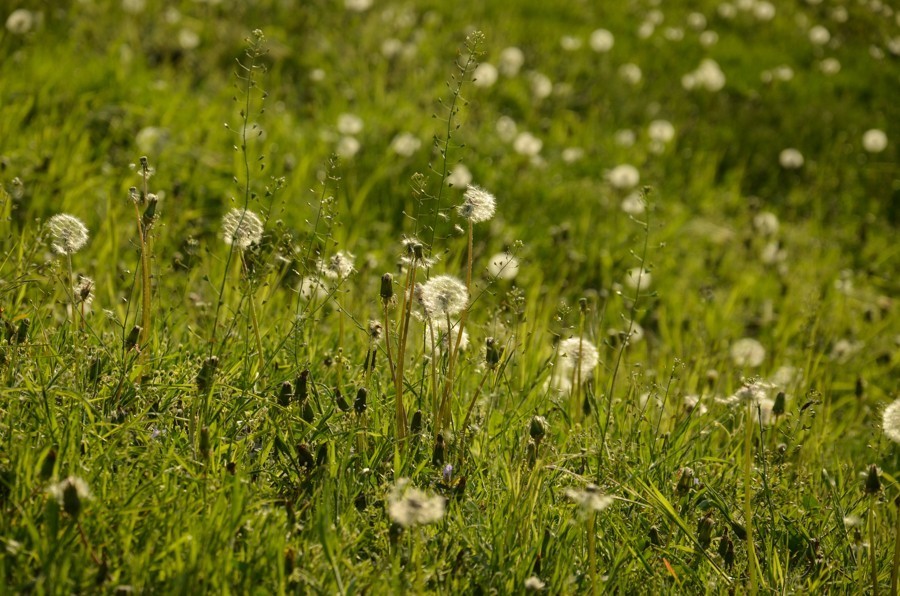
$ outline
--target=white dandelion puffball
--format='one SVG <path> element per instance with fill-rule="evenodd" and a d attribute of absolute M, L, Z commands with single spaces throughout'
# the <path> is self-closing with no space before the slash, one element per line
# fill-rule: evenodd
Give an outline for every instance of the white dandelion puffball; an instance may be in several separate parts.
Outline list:
<path fill-rule="evenodd" d="M 573 337 L 560 342 L 558 348 L 559 360 L 557 364 L 557 368 L 565 368 L 570 372 L 580 367 L 584 380 L 597 365 L 599 361 L 599 352 L 593 343 L 586 339 L 577 337 Z"/>
<path fill-rule="evenodd" d="M 784 169 L 793 170 L 801 168 L 804 164 L 804 158 L 801 152 L 794 148 L 786 148 L 779 153 L 779 163 Z"/>
<path fill-rule="evenodd" d="M 13 11 L 7 18 L 5 25 L 9 32 L 16 35 L 23 35 L 31 31 L 35 23 L 35 15 L 29 10 L 20 8 Z"/>
<path fill-rule="evenodd" d="M 642 71 L 639 66 L 633 63 L 626 63 L 621 66 L 618 71 L 619 76 L 627 83 L 634 85 L 636 85 L 640 83 L 642 79 Z"/>
<path fill-rule="evenodd" d="M 447 178 L 448 184 L 454 187 L 465 187 L 469 185 L 473 179 L 471 171 L 462 163 L 457 163 L 453 168 Z"/>
<path fill-rule="evenodd" d="M 614 501 L 613 497 L 601 493 L 599 487 L 589 483 L 584 489 L 567 489 L 565 493 L 567 497 L 577 503 L 584 513 L 598 512 L 604 510 Z"/>
<path fill-rule="evenodd" d="M 883 413 L 883 431 L 888 438 L 895 442 L 900 443 L 900 399 L 893 402 L 886 407 Z"/>
<path fill-rule="evenodd" d="M 258 215 L 251 211 L 235 208 L 228 212 L 222 219 L 221 235 L 224 242 L 244 251 L 252 245 L 260 242 L 263 232 L 263 224 Z"/>
<path fill-rule="evenodd" d="M 501 51 L 499 59 L 499 70 L 504 76 L 513 77 L 517 75 L 524 64 L 525 58 L 523 51 L 517 46 L 508 47 Z"/>
<path fill-rule="evenodd" d="M 550 96 L 553 90 L 553 84 L 549 77 L 541 73 L 535 72 L 530 76 L 531 90 L 535 99 L 544 99 Z"/>
<path fill-rule="evenodd" d="M 361 147 L 361 143 L 354 136 L 342 136 L 339 140 L 335 149 L 336 154 L 340 157 L 345 159 L 349 159 L 355 156 L 359 151 Z"/>
<path fill-rule="evenodd" d="M 354 254 L 344 251 L 338 251 L 327 260 L 319 263 L 319 268 L 322 274 L 328 278 L 340 281 L 345 279 L 355 272 L 354 263 Z"/>
<path fill-rule="evenodd" d="M 574 36 L 566 35 L 561 38 L 560 42 L 560 46 L 564 51 L 568 51 L 570 52 L 579 50 L 582 46 L 583 42 L 580 38 Z"/>
<path fill-rule="evenodd" d="M 651 122 L 648 126 L 648 135 L 652 140 L 667 144 L 673 140 L 675 136 L 675 128 L 668 120 L 658 119 Z"/>
<path fill-rule="evenodd" d="M 436 316 L 443 317 L 459 314 L 467 307 L 469 298 L 466 286 L 458 279 L 449 275 L 440 275 L 431 278 L 421 286 L 420 301 L 428 317 Z"/>
<path fill-rule="evenodd" d="M 473 223 L 479 223 L 490 220 L 494 215 L 496 207 L 496 199 L 491 193 L 475 185 L 469 185 L 464 194 L 464 202 L 457 209 L 459 215 Z"/>
<path fill-rule="evenodd" d="M 506 115 L 499 117 L 495 125 L 495 129 L 500 139 L 504 142 L 510 143 L 516 137 L 518 130 L 516 122 L 510 117 Z"/>
<path fill-rule="evenodd" d="M 755 215 L 753 219 L 753 228 L 763 236 L 774 236 L 779 231 L 779 219 L 775 214 L 767 211 L 763 211 Z"/>
<path fill-rule="evenodd" d="M 473 84 L 477 87 L 485 88 L 493 86 L 497 81 L 499 74 L 498 69 L 490 63 L 485 62 L 478 65 L 473 72 Z"/>
<path fill-rule="evenodd" d="M 831 57 L 829 57 L 822 60 L 819 64 L 819 68 L 823 74 L 830 76 L 836 75 L 841 71 L 841 65 L 838 59 Z"/>
<path fill-rule="evenodd" d="M 355 12 L 363 12 L 369 9 L 373 5 L 373 0 L 345 0 L 345 8 L 350 11 Z"/>
<path fill-rule="evenodd" d="M 343 113 L 339 115 L 337 122 L 337 130 L 343 135 L 357 135 L 362 132 L 364 125 L 361 118 L 351 113 Z"/>
<path fill-rule="evenodd" d="M 402 157 L 411 157 L 421 146 L 421 141 L 414 135 L 410 133 L 400 133 L 392 141 L 391 146 L 392 150 L 398 155 Z"/>
<path fill-rule="evenodd" d="M 625 285 L 633 290 L 646 291 L 651 286 L 652 280 L 652 273 L 641 267 L 636 267 L 628 270 L 625 277 Z"/>
<path fill-rule="evenodd" d="M 607 173 L 606 178 L 613 187 L 620 190 L 630 190 L 639 184 L 640 180 L 640 175 L 638 169 L 629 164 L 623 164 L 615 167 Z"/>
<path fill-rule="evenodd" d="M 89 233 L 87 228 L 81 220 L 74 216 L 67 214 L 58 214 L 51 217 L 46 224 L 51 236 L 51 249 L 59 255 L 70 256 L 83 248 L 89 239 Z"/>
<path fill-rule="evenodd" d="M 513 148 L 516 153 L 529 157 L 533 157 L 539 154 L 543 146 L 543 142 L 532 134 L 528 132 L 522 132 L 517 135 L 513 142 Z"/>
<path fill-rule="evenodd" d="M 622 200 L 620 207 L 626 214 L 634 216 L 644 213 L 646 209 L 646 204 L 639 192 L 632 192 Z"/>
<path fill-rule="evenodd" d="M 592 32 L 589 39 L 589 45 L 594 52 L 601 53 L 609 52 L 613 48 L 615 41 L 613 34 L 608 30 L 600 28 Z"/>
<path fill-rule="evenodd" d="M 766 351 L 762 344 L 757 340 L 752 338 L 743 338 L 733 343 L 730 349 L 730 355 L 735 365 L 741 367 L 756 368 L 763 364 L 766 356 Z"/>
<path fill-rule="evenodd" d="M 873 153 L 880 153 L 886 149 L 888 142 L 888 138 L 884 131 L 877 129 L 870 129 L 865 132 L 862 138 L 862 145 L 866 152 Z"/>
<path fill-rule="evenodd" d="M 505 280 L 511 280 L 515 278 L 519 271 L 519 261 L 513 256 L 505 252 L 494 254 L 490 259 L 487 269 L 489 275 L 495 278 Z"/>
<path fill-rule="evenodd" d="M 820 25 L 816 25 L 810 29 L 808 36 L 810 41 L 815 45 L 822 46 L 828 43 L 831 38 L 830 32 L 824 27 Z"/>
<path fill-rule="evenodd" d="M 717 62 L 711 59 L 704 59 L 695 74 L 699 86 L 711 92 L 719 92 L 725 85 L 726 80 L 724 74 Z"/>
<path fill-rule="evenodd" d="M 620 129 L 614 133 L 614 139 L 616 144 L 623 147 L 629 147 L 633 146 L 636 140 L 636 135 L 634 131 L 630 129 Z"/>
<path fill-rule="evenodd" d="M 405 528 L 434 523 L 441 519 L 445 513 L 445 502 L 443 497 L 437 495 L 431 496 L 416 488 L 410 487 L 408 479 L 400 479 L 389 495 L 388 502 L 388 514 L 393 522 Z"/>
<path fill-rule="evenodd" d="M 66 492 L 74 493 L 77 499 L 83 501 L 92 499 L 92 494 L 86 481 L 79 477 L 74 475 L 68 477 L 61 481 L 51 485 L 48 489 L 50 496 L 54 498 L 61 507 L 66 505 Z"/>

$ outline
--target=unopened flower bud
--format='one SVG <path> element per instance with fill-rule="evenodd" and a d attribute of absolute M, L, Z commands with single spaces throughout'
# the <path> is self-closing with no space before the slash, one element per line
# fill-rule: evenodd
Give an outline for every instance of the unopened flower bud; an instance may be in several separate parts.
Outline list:
<path fill-rule="evenodd" d="M 872 464 L 869 469 L 865 485 L 865 492 L 869 495 L 874 495 L 880 492 L 881 486 L 878 469 L 876 465 Z"/>
<path fill-rule="evenodd" d="M 393 277 L 391 273 L 386 273 L 381 277 L 380 296 L 384 303 L 388 303 L 393 297 Z"/>

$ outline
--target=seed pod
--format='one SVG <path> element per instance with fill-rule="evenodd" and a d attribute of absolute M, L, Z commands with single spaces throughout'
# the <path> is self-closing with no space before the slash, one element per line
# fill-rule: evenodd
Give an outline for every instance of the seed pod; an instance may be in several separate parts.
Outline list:
<path fill-rule="evenodd" d="M 865 492 L 869 495 L 874 495 L 880 492 L 881 486 L 878 469 L 876 465 L 872 464 L 869 469 L 865 485 Z"/>
<path fill-rule="evenodd" d="M 442 467 L 445 459 L 445 446 L 444 439 L 442 434 L 438 434 L 434 445 L 432 459 L 432 464 L 436 467 Z"/>
<path fill-rule="evenodd" d="M 335 400 L 337 405 L 340 410 L 344 412 L 347 412 L 352 408 L 342 394 L 339 388 L 335 388 L 334 392 L 335 394 Z"/>
<path fill-rule="evenodd" d="M 423 426 L 423 415 L 421 410 L 416 410 L 412 417 L 410 424 L 410 434 L 417 435 L 422 432 Z"/>
<path fill-rule="evenodd" d="M 126 350 L 139 349 L 138 342 L 140 335 L 142 331 L 142 327 L 136 324 L 131 330 L 128 335 L 126 339 L 125 344 Z"/>
<path fill-rule="evenodd" d="M 712 532 L 714 527 L 714 523 L 712 515 L 712 512 L 709 512 L 698 521 L 697 532 L 697 537 L 699 545 L 705 550 L 710 546 L 712 538 Z"/>
<path fill-rule="evenodd" d="M 723 534 L 719 541 L 718 548 L 718 553 L 722 558 L 726 568 L 730 570 L 733 566 L 735 558 L 734 545 L 728 534 L 727 527 L 723 532 Z"/>
<path fill-rule="evenodd" d="M 360 387 L 358 391 L 355 398 L 353 407 L 356 413 L 361 415 L 366 411 L 367 407 L 367 391 L 364 387 Z"/>
<path fill-rule="evenodd" d="M 293 386 L 288 380 L 282 383 L 280 392 L 278 398 L 278 402 L 281 407 L 288 407 L 292 398 L 294 390 Z"/>
<path fill-rule="evenodd" d="M 199 392 L 204 393 L 208 391 L 211 388 L 219 362 L 218 358 L 215 356 L 209 356 L 203 363 L 197 376 L 196 381 Z"/>
<path fill-rule="evenodd" d="M 785 413 L 786 407 L 786 397 L 785 392 L 781 391 L 777 393 L 772 409 L 772 414 L 777 417 L 781 416 Z"/>
<path fill-rule="evenodd" d="M 388 303 L 393 297 L 393 277 L 391 273 L 386 273 L 381 277 L 380 294 L 381 299 L 384 303 Z"/>
<path fill-rule="evenodd" d="M 538 415 L 532 417 L 529 429 L 529 434 L 538 446 L 545 436 L 547 431 L 548 423 L 546 419 L 542 416 L 536 416 Z"/>
<path fill-rule="evenodd" d="M 199 438 L 199 454 L 202 460 L 206 460 L 209 458 L 211 445 L 210 441 L 209 426 L 205 426 L 201 428 Z"/>
<path fill-rule="evenodd" d="M 302 404 L 305 402 L 308 396 L 308 385 L 309 369 L 303 369 L 295 381 L 295 397 L 298 402 Z"/>

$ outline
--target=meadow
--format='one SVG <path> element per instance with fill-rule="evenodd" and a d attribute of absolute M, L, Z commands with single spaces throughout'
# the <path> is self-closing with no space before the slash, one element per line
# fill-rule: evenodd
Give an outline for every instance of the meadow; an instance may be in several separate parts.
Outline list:
<path fill-rule="evenodd" d="M 0 3 L 0 575 L 1 593 L 500 594 L 897 593 L 900 558 L 900 275 L 900 166 L 900 11 L 884 0 L 559 2 L 312 0 L 80 0 L 58 3 L 20 0 Z"/>

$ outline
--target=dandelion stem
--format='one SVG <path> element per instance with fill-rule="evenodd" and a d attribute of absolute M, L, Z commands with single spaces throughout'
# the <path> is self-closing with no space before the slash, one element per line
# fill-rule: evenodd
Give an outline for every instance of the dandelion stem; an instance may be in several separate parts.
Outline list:
<path fill-rule="evenodd" d="M 895 540 L 891 578 L 891 582 L 890 586 L 891 592 L 891 596 L 897 596 L 898 592 L 898 571 L 900 571 L 900 496 L 895 501 L 895 505 L 899 505 L 895 509 Z"/>
<path fill-rule="evenodd" d="M 873 494 L 870 498 L 867 515 L 868 537 L 869 547 L 868 552 L 870 564 L 870 568 L 872 591 L 872 596 L 878 596 L 879 592 L 878 585 L 878 578 L 877 561 L 875 543 L 875 523 L 874 510 L 877 498 L 877 494 Z"/>
<path fill-rule="evenodd" d="M 752 442 L 753 426 L 752 403 L 749 399 L 747 405 L 747 414 L 745 420 L 744 455 L 744 512 L 748 562 L 748 572 L 750 580 L 750 594 L 754 596 L 758 593 L 757 563 L 753 533 L 752 492 Z"/>

